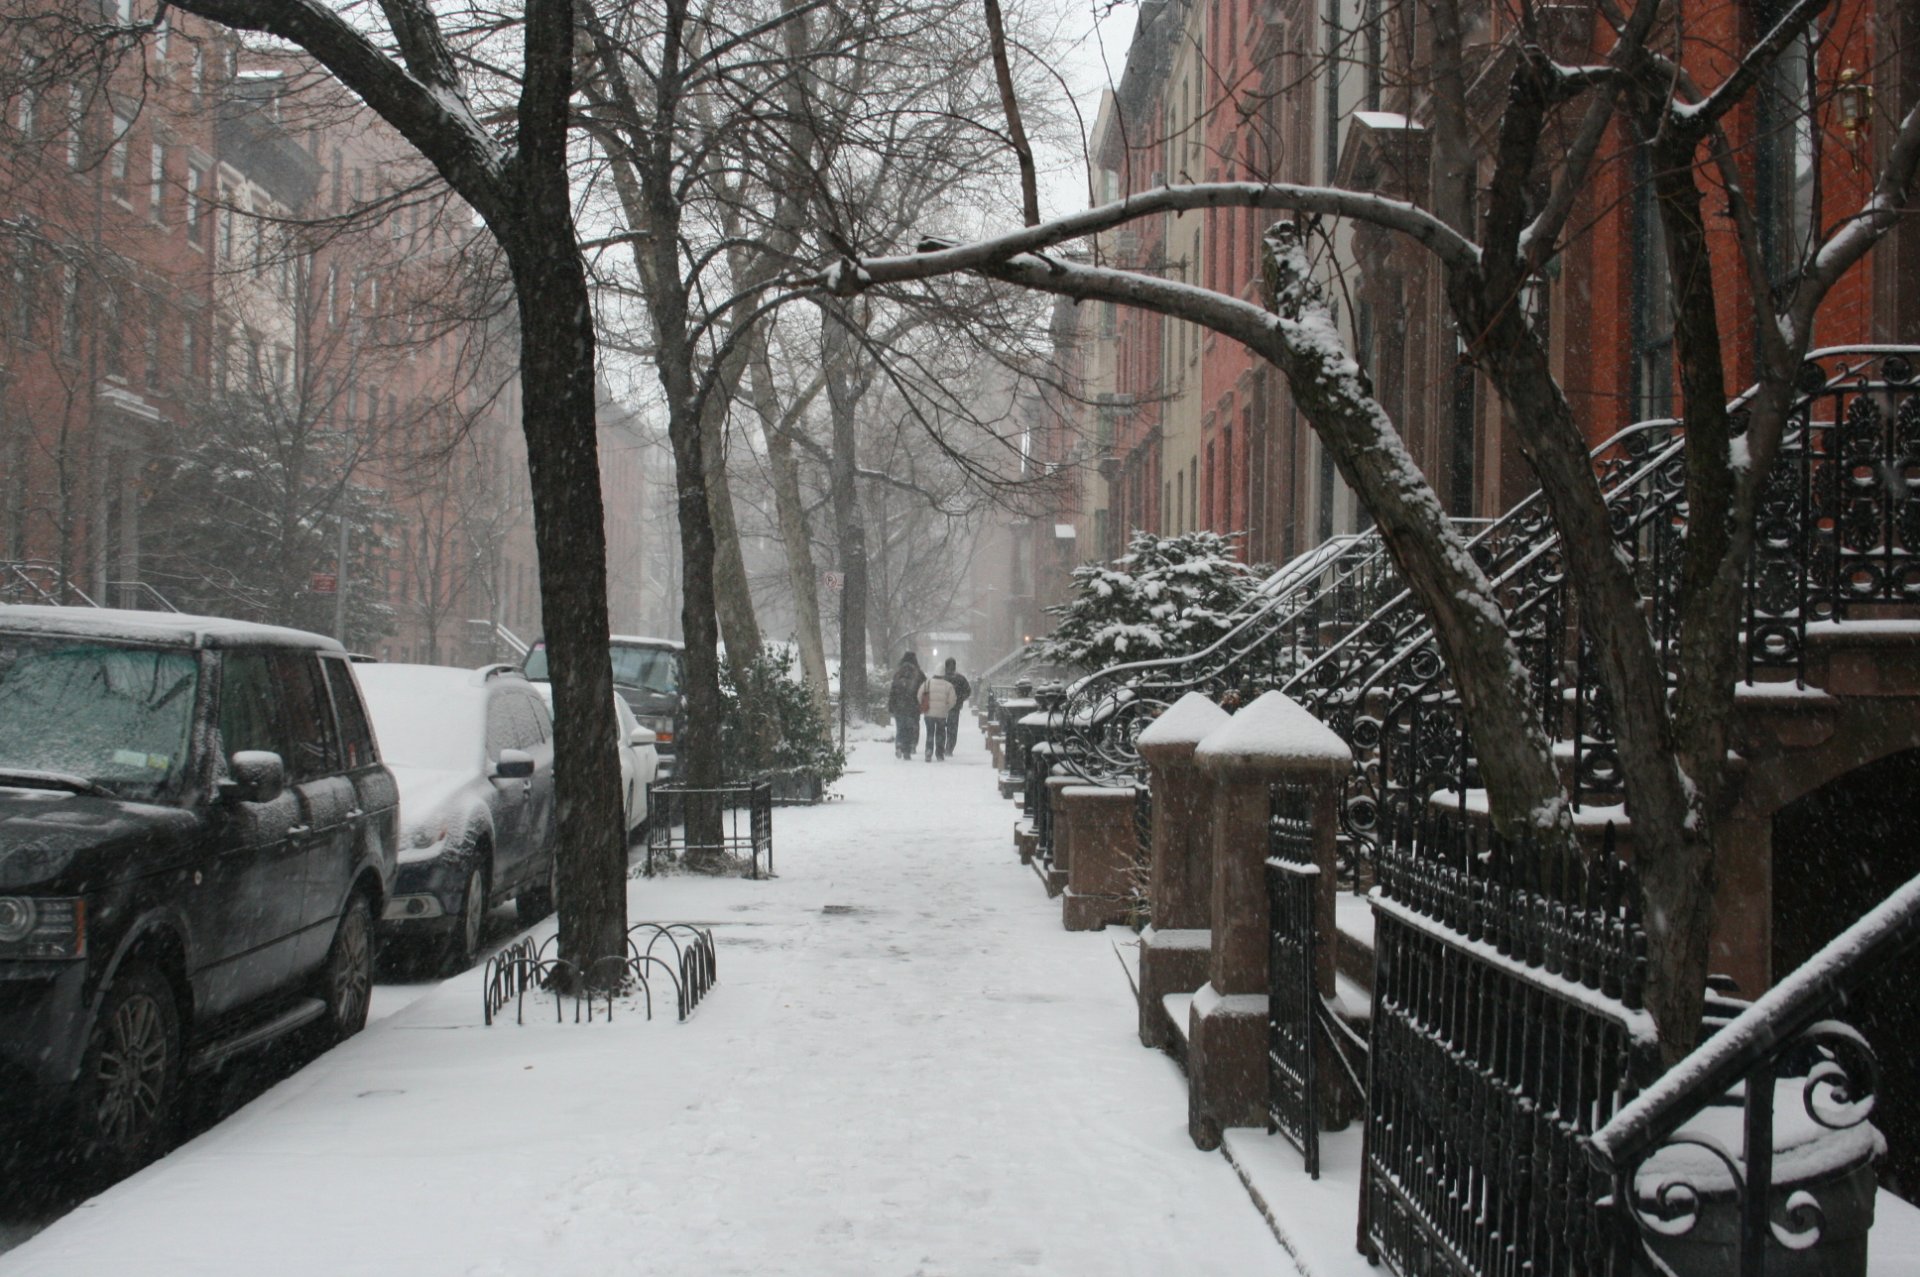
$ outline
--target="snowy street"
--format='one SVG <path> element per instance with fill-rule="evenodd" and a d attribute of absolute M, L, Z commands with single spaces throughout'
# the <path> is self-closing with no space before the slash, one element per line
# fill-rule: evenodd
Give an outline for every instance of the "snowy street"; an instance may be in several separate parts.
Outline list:
<path fill-rule="evenodd" d="M 136 1271 L 145 1274 L 748 1274 L 1287 1274 L 1293 1267 L 1223 1156 L 1196 1151 L 1187 1137 L 1184 1083 L 1168 1058 L 1138 1045 L 1133 1000 L 1113 943 L 1127 932 L 1069 934 L 1010 844 L 1014 808 L 996 796 L 984 745 L 969 713 L 957 757 L 941 764 L 896 761 L 885 741 L 857 745 L 835 803 L 774 813 L 776 881 L 670 877 L 631 883 L 631 920 L 694 921 L 715 928 L 720 982 L 685 1025 L 621 1004 L 611 1024 L 554 1024 L 551 1005 L 528 1006 L 527 1023 L 482 1027 L 479 970 L 431 989 L 161 1161 L 76 1210 L 0 1260 L 7 1277 Z"/>

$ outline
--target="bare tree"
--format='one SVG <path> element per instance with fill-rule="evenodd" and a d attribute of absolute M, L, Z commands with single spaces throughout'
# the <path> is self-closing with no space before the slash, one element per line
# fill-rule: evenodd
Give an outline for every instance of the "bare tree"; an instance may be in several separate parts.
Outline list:
<path fill-rule="evenodd" d="M 1453 319 L 1498 393 L 1561 534 L 1566 568 L 1612 711 L 1648 909 L 1652 972 L 1648 997 L 1670 1062 L 1696 1041 L 1707 966 L 1715 859 L 1726 803 L 1726 725 L 1734 691 L 1738 591 L 1754 536 L 1755 506 L 1778 449 L 1820 301 L 1910 208 L 1920 148 L 1920 110 L 1899 121 L 1862 206 L 1826 229 L 1808 228 L 1781 294 L 1769 288 L 1749 179 L 1724 126 L 1783 52 L 1806 37 L 1825 2 L 1796 2 L 1710 86 L 1696 85 L 1672 52 L 1671 6 L 1644 0 L 1629 12 L 1601 6 L 1610 45 L 1590 65 L 1564 66 L 1547 56 L 1530 7 L 1506 41 L 1506 102 L 1490 128 L 1472 121 L 1458 73 L 1469 57 L 1460 7 L 1445 0 L 1433 6 L 1435 179 L 1429 207 L 1364 190 L 1268 182 L 1216 183 L 1158 189 L 1023 231 L 907 257 L 844 260 L 820 280 L 841 297 L 960 270 L 1075 299 L 1117 302 L 1189 321 L 1239 341 L 1283 371 L 1294 398 L 1379 529 L 1405 580 L 1428 614 L 1463 705 L 1499 831 L 1561 843 L 1572 840 L 1570 810 L 1515 642 L 1492 586 L 1466 549 L 1342 339 L 1300 222 L 1275 225 L 1264 238 L 1266 307 L 1147 273 L 1073 261 L 1055 246 L 1163 212 L 1242 207 L 1363 225 L 1418 246 L 1440 274 Z M 1578 416 L 1552 374 L 1543 338 L 1518 300 L 1528 282 L 1570 239 L 1574 208 L 1605 163 L 1630 163 L 1638 151 L 1650 167 L 1674 285 L 1675 341 L 1685 396 L 1687 533 L 1673 691 L 1628 566 L 1617 550 Z M 1726 405 L 1728 358 L 1718 320 L 1739 314 L 1757 352 L 1757 393 L 1746 403 L 1745 437 L 1737 448 Z M 1725 226 L 1738 244 L 1736 278 L 1718 279 L 1705 246 L 1708 232 Z M 1626 154 L 1611 157 L 1603 144 L 1617 123 L 1630 130 Z M 1704 205 L 1709 188 L 1726 204 L 1725 220 Z M 1483 187 L 1471 179 L 1483 159 L 1491 175 Z"/>
<path fill-rule="evenodd" d="M 484 12 L 445 15 L 415 0 L 385 0 L 378 26 L 358 11 L 351 18 L 314 0 L 182 0 L 176 7 L 239 31 L 259 32 L 302 48 L 401 134 L 480 217 L 506 257 L 518 307 L 528 464 L 531 472 L 543 611 L 554 676 L 559 834 L 559 896 L 563 954 L 584 969 L 598 958 L 625 952 L 624 846 L 609 659 L 604 536 L 595 440 L 595 334 L 585 269 L 573 221 L 568 152 L 578 14 L 572 0 L 528 0 L 515 47 Z M 453 16 L 471 20 L 465 31 L 450 27 Z"/>

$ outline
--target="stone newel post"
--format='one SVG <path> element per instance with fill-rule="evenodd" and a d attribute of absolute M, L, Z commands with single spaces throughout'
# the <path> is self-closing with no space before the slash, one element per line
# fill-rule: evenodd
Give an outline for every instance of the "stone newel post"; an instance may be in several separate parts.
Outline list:
<path fill-rule="evenodd" d="M 1203 739 L 1194 752 L 1195 764 L 1214 780 L 1211 947 L 1207 984 L 1196 993 L 1189 1012 L 1189 1133 L 1200 1148 L 1218 1147 L 1224 1127 L 1266 1125 L 1267 1115 L 1271 914 L 1265 878 L 1272 785 L 1282 783 L 1306 786 L 1316 792 L 1316 842 L 1327 898 L 1320 915 L 1329 951 L 1332 943 L 1331 892 L 1334 878 L 1331 803 L 1353 762 L 1347 744 L 1290 698 L 1276 691 L 1263 694 Z"/>
<path fill-rule="evenodd" d="M 1211 953 L 1212 779 L 1194 764 L 1195 748 L 1207 735 L 1229 721 L 1228 713 L 1199 692 L 1188 692 L 1138 736 L 1137 748 L 1149 767 L 1154 807 L 1150 872 L 1151 924 L 1140 934 L 1139 1033 L 1143 1045 L 1158 1048 L 1176 1047 L 1181 1041 L 1164 1002 L 1169 995 L 1190 994 L 1207 982 Z"/>

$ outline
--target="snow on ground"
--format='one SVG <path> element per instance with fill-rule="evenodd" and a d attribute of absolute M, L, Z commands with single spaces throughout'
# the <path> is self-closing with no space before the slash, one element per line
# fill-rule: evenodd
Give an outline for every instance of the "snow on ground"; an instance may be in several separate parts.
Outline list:
<path fill-rule="evenodd" d="M 698 921 L 715 927 L 721 983 L 685 1025 L 619 1008 L 612 1023 L 557 1025 L 530 1006 L 527 1024 L 482 1028 L 478 971 L 433 988 L 383 991 L 379 1021 L 167 1158 L 73 1212 L 0 1260 L 0 1274 L 261 1274 L 743 1274 L 1271 1274 L 1291 1267 L 1225 1158 L 1196 1151 L 1186 1137 L 1184 1084 L 1167 1058 L 1138 1046 L 1131 995 L 1108 935 L 1071 935 L 1011 850 L 1012 808 L 996 796 L 981 740 L 966 715 L 961 752 L 945 764 L 895 761 L 884 743 L 859 744 L 837 803 L 775 812 L 776 880 L 665 878 L 632 884 L 632 919 Z"/>

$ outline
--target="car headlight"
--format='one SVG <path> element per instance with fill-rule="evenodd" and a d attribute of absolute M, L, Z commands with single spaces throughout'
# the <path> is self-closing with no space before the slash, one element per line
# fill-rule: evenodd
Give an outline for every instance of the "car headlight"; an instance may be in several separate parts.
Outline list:
<path fill-rule="evenodd" d="M 52 898 L 0 897 L 0 958 L 60 959 L 81 957 L 85 951 L 85 902 L 78 898 Z"/>
<path fill-rule="evenodd" d="M 37 913 L 33 900 L 17 897 L 0 897 L 0 943 L 14 943 L 24 939 L 32 930 Z"/>

